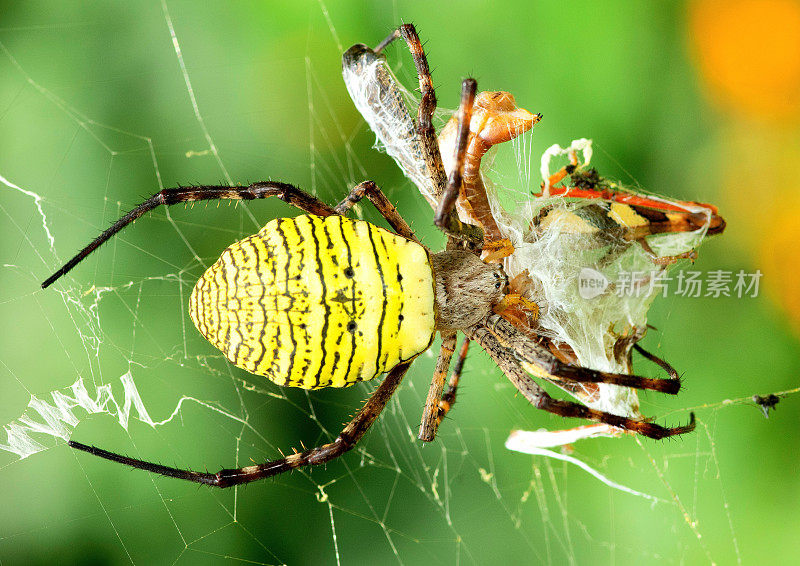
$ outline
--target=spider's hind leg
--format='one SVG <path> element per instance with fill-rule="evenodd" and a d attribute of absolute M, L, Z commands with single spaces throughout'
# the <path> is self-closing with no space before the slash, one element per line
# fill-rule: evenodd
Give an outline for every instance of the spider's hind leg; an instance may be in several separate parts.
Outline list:
<path fill-rule="evenodd" d="M 412 229 L 397 211 L 397 210 L 377 185 L 371 181 L 364 181 L 352 189 L 348 195 L 334 208 L 337 214 L 344 215 L 357 203 L 366 196 L 369 200 L 392 227 L 396 233 L 406 238 L 415 242 L 420 243 L 414 234 Z"/>
<path fill-rule="evenodd" d="M 155 194 L 120 218 L 42 283 L 41 287 L 46 288 L 71 270 L 87 256 L 127 226 L 148 212 L 162 206 L 168 206 L 176 204 L 208 200 L 251 200 L 275 197 L 308 213 L 320 216 L 328 216 L 336 214 L 335 210 L 314 196 L 290 184 L 278 182 L 267 181 L 254 183 L 248 186 L 227 186 L 205 185 L 164 189 Z"/>
<path fill-rule="evenodd" d="M 280 474 L 301 467 L 321 464 L 330 461 L 352 449 L 368 430 L 380 414 L 395 391 L 413 360 L 409 360 L 394 367 L 386 376 L 381 384 L 372 394 L 359 411 L 332 442 L 269 462 L 236 469 L 224 469 L 215 474 L 175 468 L 128 457 L 74 441 L 68 442 L 71 447 L 109 460 L 154 473 L 221 488 L 239 485 Z"/>

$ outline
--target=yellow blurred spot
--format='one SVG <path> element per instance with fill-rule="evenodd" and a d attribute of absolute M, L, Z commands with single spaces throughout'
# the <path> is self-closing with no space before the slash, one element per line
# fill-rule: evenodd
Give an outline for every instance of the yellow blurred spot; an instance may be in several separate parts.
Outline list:
<path fill-rule="evenodd" d="M 796 331 L 800 334 L 800 248 L 798 244 L 800 240 L 800 206 L 795 206 L 782 211 L 772 219 L 761 245 L 761 268 L 764 273 L 764 281 L 768 283 L 769 291 L 774 294 L 789 317 Z"/>
<path fill-rule="evenodd" d="M 738 124 L 731 124 L 719 132 L 714 151 L 720 157 L 719 174 L 712 179 L 720 185 L 720 206 L 728 223 L 725 237 L 736 256 L 736 264 L 750 271 L 761 270 L 763 274 L 758 295 L 766 294 L 779 305 L 800 335 L 800 229 L 800 178 L 797 174 L 797 165 L 800 161 L 800 142 L 793 131 L 779 131 L 764 124 L 743 128 Z M 708 165 L 704 164 L 698 175 L 708 171 Z"/>
<path fill-rule="evenodd" d="M 775 120 L 800 117 L 800 3 L 796 0 L 695 0 L 690 8 L 690 28 L 691 38 L 702 76 L 717 101 L 737 112 L 745 115 Z"/>

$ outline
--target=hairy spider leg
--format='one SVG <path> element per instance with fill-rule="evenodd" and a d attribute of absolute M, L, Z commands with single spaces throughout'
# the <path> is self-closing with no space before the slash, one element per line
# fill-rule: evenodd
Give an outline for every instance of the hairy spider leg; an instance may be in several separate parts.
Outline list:
<path fill-rule="evenodd" d="M 247 186 L 219 186 L 205 185 L 164 189 L 155 194 L 120 218 L 41 284 L 42 289 L 46 288 L 71 270 L 87 256 L 127 226 L 148 212 L 162 205 L 167 206 L 182 203 L 210 200 L 249 200 L 262 199 L 274 196 L 308 213 L 324 217 L 336 214 L 335 210 L 317 198 L 292 185 L 279 182 L 257 182 Z"/>
<path fill-rule="evenodd" d="M 333 442 L 261 464 L 234 469 L 223 469 L 216 473 L 205 473 L 165 466 L 125 456 L 73 441 L 68 441 L 71 447 L 121 464 L 170 477 L 221 488 L 235 486 L 270 477 L 302 467 L 322 464 L 340 456 L 353 448 L 369 429 L 382 411 L 402 380 L 413 360 L 400 363 L 388 372 L 384 380 L 353 418 L 342 430 Z"/>
<path fill-rule="evenodd" d="M 447 391 L 443 394 L 438 407 L 437 422 L 437 426 L 440 425 L 455 403 L 458 388 L 466 359 L 469 349 L 470 339 L 465 337 L 459 350 L 459 353 L 448 383 Z"/>
<path fill-rule="evenodd" d="M 439 408 L 450 363 L 454 352 L 456 341 L 456 332 L 442 336 L 442 342 L 425 405 L 418 435 L 419 440 L 431 443 L 434 439 L 440 422 L 438 418 Z"/>
<path fill-rule="evenodd" d="M 644 357 L 662 367 L 670 376 L 674 380 L 680 380 L 680 376 L 675 368 L 671 364 L 649 352 L 638 344 L 634 343 L 632 347 Z"/>
<path fill-rule="evenodd" d="M 364 181 L 353 188 L 347 196 L 334 209 L 337 214 L 344 215 L 365 196 L 375 207 L 387 221 L 397 234 L 417 243 L 424 246 L 416 237 L 408 224 L 397 211 L 397 210 L 376 184 L 372 181 Z"/>
<path fill-rule="evenodd" d="M 455 163 L 449 176 L 447 186 L 440 200 L 434 216 L 434 223 L 440 227 L 446 227 L 449 218 L 453 215 L 455 207 L 463 182 L 463 175 L 473 106 L 475 101 L 477 86 L 475 79 L 469 78 L 462 81 L 461 99 L 458 111 L 458 123 L 455 154 Z"/>
<path fill-rule="evenodd" d="M 497 342 L 514 353 L 515 357 L 526 370 L 535 376 L 554 381 L 562 381 L 588 383 L 605 383 L 640 389 L 652 390 L 670 394 L 678 394 L 681 384 L 675 372 L 669 379 L 651 378 L 636 375 L 607 372 L 567 364 L 561 361 L 544 346 L 531 339 L 499 315 L 491 314 L 479 325 L 491 333 Z M 667 363 L 660 360 L 669 368 L 674 371 Z"/>
<path fill-rule="evenodd" d="M 690 413 L 690 422 L 686 425 L 668 428 L 643 420 L 637 420 L 589 408 L 583 404 L 553 398 L 539 386 L 523 367 L 514 349 L 505 346 L 487 327 L 478 325 L 470 334 L 470 338 L 480 344 L 525 398 L 535 407 L 563 417 L 581 418 L 607 424 L 644 435 L 650 438 L 659 439 L 691 432 L 695 427 L 695 413 Z"/>
<path fill-rule="evenodd" d="M 448 184 L 439 148 L 438 140 L 432 119 L 437 105 L 436 97 L 429 66 L 422 44 L 413 24 L 404 24 L 395 30 L 374 49 L 377 54 L 398 38 L 403 38 L 408 46 L 417 72 L 421 97 L 419 105 L 416 127 L 422 142 L 423 153 L 427 168 L 431 172 L 437 197 L 440 201 L 445 192 Z M 484 240 L 483 231 L 480 227 L 461 222 L 452 206 L 444 218 L 436 220 L 436 225 L 448 234 L 469 242 L 474 245 L 481 246 Z M 464 105 L 464 92 L 462 87 L 462 109 Z M 470 121 L 466 121 L 468 132 Z M 474 102 L 474 83 L 472 98 Z M 464 83 L 472 80 L 468 78 Z M 471 112 L 472 103 L 469 107 Z"/>

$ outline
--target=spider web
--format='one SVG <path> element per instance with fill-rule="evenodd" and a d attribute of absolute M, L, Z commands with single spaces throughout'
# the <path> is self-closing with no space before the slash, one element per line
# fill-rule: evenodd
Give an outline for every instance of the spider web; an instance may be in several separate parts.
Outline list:
<path fill-rule="evenodd" d="M 797 376 L 773 374 L 754 391 L 741 374 L 741 356 L 725 365 L 728 377 L 691 348 L 698 334 L 731 338 L 695 312 L 701 300 L 670 298 L 656 306 L 648 347 L 684 371 L 690 389 L 675 399 L 645 396 L 642 411 L 672 423 L 698 411 L 697 433 L 672 442 L 656 443 L 634 438 L 597 440 L 529 457 L 503 448 L 510 429 L 560 426 L 557 419 L 533 410 L 479 352 L 472 352 L 456 406 L 432 445 L 422 446 L 415 436 L 433 365 L 431 354 L 418 360 L 368 437 L 350 454 L 321 468 L 304 470 L 235 490 L 215 491 L 130 470 L 68 450 L 67 437 L 172 466 L 213 470 L 269 460 L 288 450 L 330 441 L 375 385 L 312 393 L 279 388 L 231 367 L 189 324 L 186 301 L 196 279 L 227 245 L 292 209 L 279 203 L 211 204 L 154 211 L 119 235 L 52 289 L 39 291 L 39 283 L 112 220 L 157 190 L 182 183 L 248 182 L 267 178 L 292 182 L 333 203 L 361 179 L 374 178 L 433 249 L 443 238 L 430 226 L 430 208 L 385 156 L 370 149 L 374 138 L 353 109 L 340 78 L 339 57 L 346 46 L 361 41 L 374 44 L 404 17 L 429 18 L 422 28 L 434 61 L 466 48 L 448 43 L 456 34 L 435 27 L 451 25 L 423 7 L 398 6 L 369 20 L 359 9 L 314 3 L 277 14 L 267 9 L 156 2 L 119 11 L 113 7 L 18 5 L 0 29 L 0 111 L 1 313 L 7 331 L 0 345 L 2 380 L 0 470 L 7 486 L 0 538 L 0 558 L 20 563 L 51 558 L 136 563 L 488 563 L 508 560 L 541 563 L 742 562 L 758 554 L 759 530 L 749 519 L 774 507 L 769 495 L 756 501 L 739 469 L 742 435 L 768 430 L 757 409 L 743 406 L 752 394 L 793 389 Z M 520 190 L 536 185 L 537 156 L 545 146 L 585 134 L 553 128 L 518 142 L 494 167 L 517 172 Z M 788 368 L 797 357 L 790 339 L 752 337 L 759 349 Z M 460 73 L 469 67 L 434 70 L 443 106 L 455 106 Z M 408 57 L 397 47 L 394 70 L 413 85 Z M 520 104 L 536 111 L 536 96 L 516 88 Z M 485 88 L 516 89 L 510 74 Z M 730 344 L 708 347 L 732 355 Z M 723 305 L 706 307 L 724 319 Z M 356 213 L 377 220 L 367 206 Z"/>

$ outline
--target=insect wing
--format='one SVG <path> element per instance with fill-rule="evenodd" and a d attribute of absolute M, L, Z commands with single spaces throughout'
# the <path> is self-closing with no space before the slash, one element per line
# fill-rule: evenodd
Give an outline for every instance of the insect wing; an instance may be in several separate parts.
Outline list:
<path fill-rule="evenodd" d="M 419 135 L 413 118 L 409 111 L 403 89 L 381 55 L 364 45 L 356 43 L 342 55 L 342 69 L 345 85 L 356 107 L 376 136 L 378 143 L 395 161 L 404 173 L 418 188 L 424 197 L 434 206 L 436 205 L 436 188 L 431 180 L 436 177 L 429 169 L 425 159 L 424 146 Z"/>

